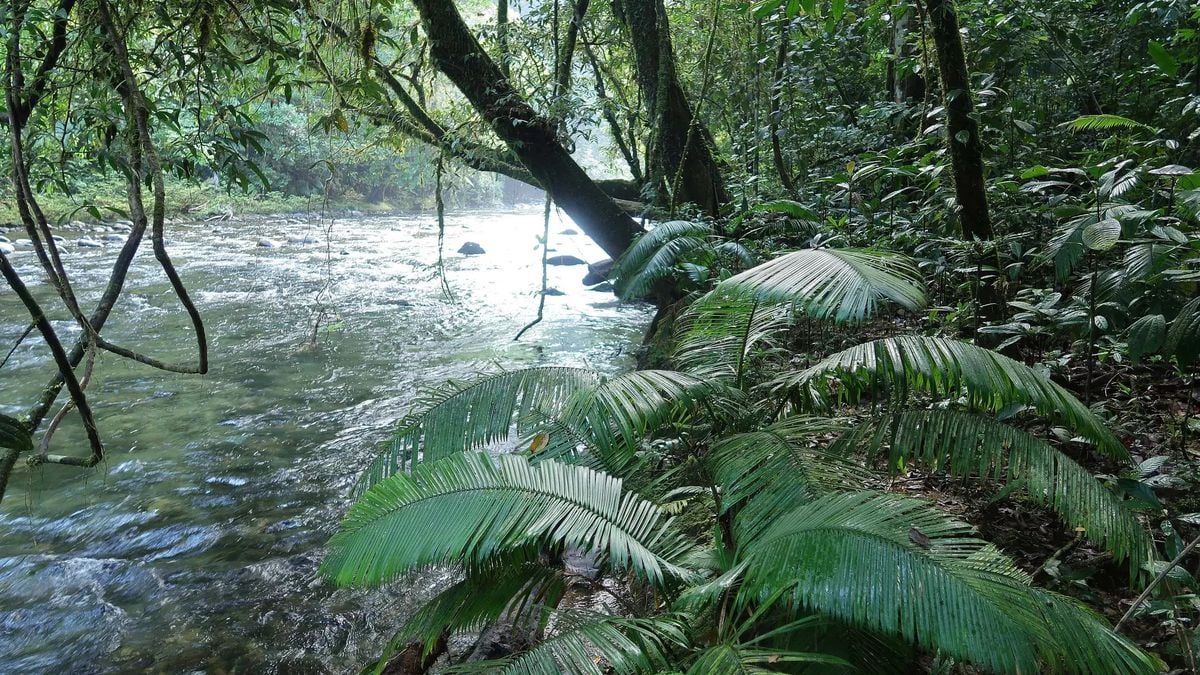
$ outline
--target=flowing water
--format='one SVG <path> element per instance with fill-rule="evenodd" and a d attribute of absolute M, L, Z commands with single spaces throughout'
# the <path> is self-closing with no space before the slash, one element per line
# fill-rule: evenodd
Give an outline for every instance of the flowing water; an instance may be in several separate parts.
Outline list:
<path fill-rule="evenodd" d="M 514 343 L 515 332 L 535 315 L 540 279 L 541 212 L 464 213 L 447 221 L 445 273 L 456 302 L 446 301 L 436 274 L 437 232 L 431 218 L 278 219 L 171 226 L 169 248 L 207 323 L 212 364 L 206 377 L 164 373 L 102 353 L 89 391 L 108 456 L 98 469 L 18 466 L 0 510 L 0 673 L 219 672 L 353 672 L 371 658 L 406 614 L 436 586 L 436 574 L 370 591 L 334 588 L 316 575 L 323 545 L 348 505 L 348 491 L 358 472 L 420 389 L 482 371 L 540 364 L 582 365 L 613 372 L 631 366 L 630 352 L 649 319 L 645 306 L 623 304 L 580 285 L 584 267 L 550 267 L 550 282 L 566 295 L 546 298 L 546 320 Z M 194 334 L 145 244 L 105 333 L 113 341 L 175 363 L 194 360 Z M 31 337 L 0 371 L 0 413 L 21 414 L 54 370 L 46 346 Z M 68 241 L 67 263 L 85 306 L 93 306 L 120 244 L 85 250 Z M 11 290 L 0 289 L 0 359 L 24 329 L 28 318 Z M 605 256 L 583 236 L 551 234 L 551 248 L 592 261 Z M 86 455 L 86 441 L 74 415 L 55 438 L 51 452 Z M 40 298 L 50 301 L 49 288 L 38 284 L 33 254 L 27 248 L 10 256 Z M 467 240 L 481 243 L 487 254 L 467 258 L 454 252 Z M 315 312 L 327 308 L 315 348 L 308 346 Z M 316 241 L 260 248 L 260 237 L 285 242 L 290 238 Z M 60 316 L 55 325 L 65 337 L 78 332 Z M 575 227 L 555 216 L 551 233 Z"/>

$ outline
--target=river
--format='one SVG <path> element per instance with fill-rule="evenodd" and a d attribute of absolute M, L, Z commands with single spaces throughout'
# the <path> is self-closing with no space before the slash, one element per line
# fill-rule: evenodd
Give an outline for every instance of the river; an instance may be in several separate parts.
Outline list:
<path fill-rule="evenodd" d="M 581 365 L 612 372 L 630 368 L 649 310 L 582 287 L 583 266 L 550 267 L 550 283 L 566 294 L 547 298 L 545 321 L 514 343 L 516 331 L 535 316 L 540 278 L 541 209 L 457 214 L 447 217 L 445 273 L 455 301 L 447 300 L 436 275 L 437 233 L 432 217 L 284 218 L 172 225 L 169 250 L 205 319 L 210 339 L 211 371 L 203 377 L 165 373 L 102 353 L 89 392 L 108 457 L 96 470 L 19 464 L 0 509 L 0 673 L 246 672 L 355 673 L 437 582 L 437 572 L 378 590 L 336 589 L 315 575 L 324 544 L 348 505 L 352 481 L 418 392 L 443 381 L 501 368 L 548 364 Z M 170 362 L 194 360 L 194 336 L 146 242 L 133 267 L 122 299 L 104 332 L 112 340 Z M 42 341 L 29 338 L 0 372 L 0 413 L 23 414 L 54 368 Z M 85 250 L 68 241 L 66 262 L 86 308 L 94 305 L 120 243 Z M 0 288 L 0 359 L 26 326 L 27 317 L 12 291 Z M 556 233 L 577 227 L 556 214 L 550 244 L 559 253 L 594 261 L 605 257 L 585 236 Z M 86 455 L 86 441 L 74 414 L 55 438 L 51 453 Z M 51 299 L 48 287 L 38 284 L 33 254 L 27 248 L 9 256 L 41 299 Z M 308 347 L 314 312 L 328 309 L 315 349 Z M 487 253 L 469 257 L 454 253 L 466 241 L 478 242 Z M 280 242 L 308 237 L 315 243 L 283 243 L 275 248 L 257 246 L 262 237 Z M 63 314 L 54 324 L 67 337 L 78 333 Z"/>

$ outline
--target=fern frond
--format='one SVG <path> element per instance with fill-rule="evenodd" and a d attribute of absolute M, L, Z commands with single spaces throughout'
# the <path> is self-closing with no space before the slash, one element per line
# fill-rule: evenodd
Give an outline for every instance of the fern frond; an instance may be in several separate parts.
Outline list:
<path fill-rule="evenodd" d="M 687 253 L 698 249 L 711 248 L 709 237 L 714 233 L 708 224 L 685 221 L 669 221 L 658 225 L 638 238 L 613 266 L 610 277 L 615 279 L 615 287 L 618 297 L 624 299 L 640 297 L 649 292 L 655 282 L 670 276 L 676 266 Z"/>
<path fill-rule="evenodd" d="M 437 461 L 419 464 L 410 474 L 396 474 L 374 485 L 352 505 L 338 533 L 330 540 L 330 549 L 321 570 L 340 585 L 373 585 L 392 580 L 406 572 L 439 563 L 478 564 L 495 555 L 532 545 L 551 546 L 569 545 L 602 552 L 617 568 L 628 568 L 654 585 L 662 584 L 666 576 L 687 576 L 687 572 L 671 562 L 687 548 L 659 507 L 624 489 L 621 479 L 583 467 L 548 461 L 533 465 L 522 456 L 458 453 Z"/>
<path fill-rule="evenodd" d="M 827 495 L 792 509 L 743 546 L 740 556 L 748 561 L 742 593 L 762 599 L 784 589 L 796 606 L 819 612 L 836 619 L 892 635 L 1002 673 L 1063 672 L 1086 673 L 1157 673 L 1157 661 L 1091 617 L 1054 609 L 1053 619 L 1070 625 L 1053 624 L 1043 604 L 1063 598 L 1030 587 L 1030 579 L 988 543 L 969 536 L 973 529 L 920 501 L 887 494 L 858 492 Z M 1104 660 L 1115 653 L 1128 656 L 1116 663 Z M 1065 638 L 1085 641 L 1067 646 Z"/>
<path fill-rule="evenodd" d="M 421 410 L 407 415 L 401 420 L 387 448 L 376 456 L 355 487 L 356 496 L 396 472 L 411 469 L 417 462 L 433 460 L 466 450 L 478 449 L 508 439 L 517 420 L 536 410 L 549 415 L 561 410 L 570 394 L 598 382 L 600 375 L 587 369 L 560 367 L 535 367 L 487 375 L 467 384 L 451 384 L 420 400 Z"/>
<path fill-rule="evenodd" d="M 1095 445 L 1107 457 L 1130 462 L 1128 451 L 1111 431 L 1080 401 L 1069 392 L 1033 368 L 990 350 L 961 341 L 921 336 L 901 336 L 867 342 L 833 354 L 807 369 L 776 378 L 776 387 L 799 388 L 812 406 L 827 407 L 834 399 L 851 401 L 890 388 L 894 399 L 904 399 L 910 390 L 922 391 L 934 396 L 957 398 L 964 393 L 969 408 L 997 412 L 1014 403 L 1030 405 L 1039 413 L 1072 429 Z"/>
<path fill-rule="evenodd" d="M 874 315 L 880 305 L 888 301 L 913 311 L 923 308 L 926 301 L 922 277 L 916 267 L 909 259 L 896 254 L 864 249 L 805 249 L 783 255 L 723 281 L 716 287 L 716 292 L 726 294 L 746 294 L 768 303 L 794 303 L 799 310 L 815 318 L 841 322 L 860 321 Z"/>
<path fill-rule="evenodd" d="M 878 454 L 886 444 L 889 450 L 889 463 L 893 468 L 912 462 L 956 476 L 1002 479 L 1011 485 L 1022 485 L 1031 498 L 1052 508 L 1069 527 L 1082 526 L 1089 540 L 1112 551 L 1118 559 L 1132 558 L 1134 570 L 1153 557 L 1153 542 L 1132 511 L 1123 504 L 1121 499 L 1071 458 L 1047 443 L 1025 432 L 979 415 L 949 410 L 929 410 L 892 413 L 872 418 L 840 437 L 833 446 L 834 450 L 849 451 L 862 449 Z"/>
<path fill-rule="evenodd" d="M 665 653 L 667 645 L 686 645 L 685 625 L 675 617 L 628 618 L 574 610 L 561 612 L 554 616 L 554 635 L 525 652 L 504 659 L 461 664 L 447 669 L 447 673 L 489 673 L 497 675 L 558 675 L 562 673 L 589 675 L 653 673 L 667 664 Z"/>

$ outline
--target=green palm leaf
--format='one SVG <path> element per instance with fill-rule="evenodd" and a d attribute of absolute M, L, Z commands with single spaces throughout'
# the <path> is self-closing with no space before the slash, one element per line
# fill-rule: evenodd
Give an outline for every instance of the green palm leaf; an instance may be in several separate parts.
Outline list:
<path fill-rule="evenodd" d="M 1134 570 L 1153 557 L 1153 542 L 1132 511 L 1125 506 L 1121 499 L 1071 458 L 1047 443 L 1025 432 L 975 414 L 946 410 L 896 412 L 873 418 L 843 435 L 834 445 L 835 449 L 849 450 L 863 448 L 876 454 L 886 445 L 890 450 L 890 465 L 895 468 L 905 462 L 916 461 L 934 470 L 944 470 L 952 475 L 1002 479 L 1011 485 L 1022 485 L 1030 497 L 1054 509 L 1069 527 L 1082 526 L 1088 539 L 1111 550 L 1118 559 L 1132 557 Z"/>
<path fill-rule="evenodd" d="M 839 620 L 903 638 L 998 672 L 1152 673 L 1158 671 L 1158 662 L 1061 597 L 1029 587 L 1030 579 L 988 543 L 970 537 L 972 529 L 919 501 L 882 493 L 860 492 L 827 495 L 789 511 L 743 546 L 739 554 L 748 564 L 741 593 L 761 599 L 785 589 L 795 606 L 819 612 Z"/>
<path fill-rule="evenodd" d="M 571 393 L 598 382 L 600 375 L 586 369 L 558 367 L 536 367 L 487 375 L 469 383 L 451 383 L 420 401 L 421 409 L 404 417 L 400 422 L 387 448 L 376 457 L 360 479 L 355 491 L 357 495 L 396 472 L 410 469 L 420 461 L 430 461 L 455 453 L 479 448 L 508 439 L 518 419 L 528 417 L 535 411 L 547 416 L 561 410 Z"/>
<path fill-rule="evenodd" d="M 1112 458 L 1129 462 L 1129 452 L 1092 412 L 1069 392 L 1032 368 L 993 351 L 960 341 L 918 336 L 901 336 L 864 343 L 831 355 L 809 368 L 775 379 L 776 386 L 800 389 L 806 396 L 808 405 L 826 408 L 834 399 L 857 400 L 868 393 L 890 387 L 901 400 L 913 389 L 933 395 L 957 398 L 964 393 L 971 408 L 997 412 L 1012 404 L 1025 404 L 1072 429 L 1096 445 L 1101 452 Z"/>
<path fill-rule="evenodd" d="M 603 552 L 615 567 L 630 569 L 653 584 L 663 584 L 665 576 L 687 576 L 687 572 L 671 562 L 687 548 L 659 507 L 624 489 L 620 479 L 584 467 L 548 461 L 533 465 L 524 457 L 506 454 L 493 459 L 486 454 L 458 453 L 437 461 L 419 464 L 410 474 L 396 474 L 374 485 L 353 504 L 339 531 L 330 541 L 330 550 L 322 566 L 323 573 L 341 585 L 372 585 L 389 581 L 408 571 L 440 563 L 476 564 L 526 546 L 574 546 Z"/>
<path fill-rule="evenodd" d="M 712 248 L 708 238 L 714 233 L 710 225 L 685 221 L 668 221 L 660 224 L 638 238 L 615 264 L 610 276 L 616 279 L 615 286 L 617 295 L 623 299 L 641 297 L 647 294 L 656 282 L 670 276 L 677 265 L 687 253 L 700 249 Z"/>
<path fill-rule="evenodd" d="M 724 514 L 736 509 L 744 532 L 750 532 L 800 503 L 837 490 L 861 488 L 866 478 L 866 471 L 857 463 L 840 454 L 829 452 L 814 442 L 815 437 L 840 432 L 844 426 L 828 418 L 793 416 L 759 430 L 725 437 L 714 443 L 706 459 L 715 480 L 721 487 L 721 509 Z"/>
<path fill-rule="evenodd" d="M 505 617 L 517 624 L 525 624 L 531 617 L 540 620 L 541 607 L 556 607 L 565 589 L 561 571 L 547 566 L 540 560 L 537 551 L 517 551 L 515 555 L 499 556 L 469 571 L 465 578 L 445 588 L 409 617 L 392 641 L 392 651 L 414 641 L 424 643 L 427 652 L 444 632 L 472 632 L 481 630 Z"/>
<path fill-rule="evenodd" d="M 682 407 L 713 390 L 711 384 L 689 374 L 664 370 L 643 370 L 622 374 L 575 392 L 565 404 L 560 420 L 588 439 L 589 445 L 600 457 L 604 466 L 614 472 L 621 472 L 634 457 L 641 439 L 661 426 Z"/>
<path fill-rule="evenodd" d="M 562 673 L 577 675 L 604 675 L 608 673 L 653 673 L 666 664 L 665 647 L 671 644 L 682 645 L 687 642 L 682 622 L 672 617 L 656 617 L 645 619 L 619 617 L 581 611 L 565 611 L 554 615 L 554 628 L 556 634 L 531 649 L 515 656 L 496 660 L 462 664 L 448 669 L 449 673 L 491 673 L 499 675 L 558 675 Z"/>
<path fill-rule="evenodd" d="M 770 304 L 753 297 L 735 296 L 710 292 L 690 305 L 679 319 L 680 330 L 673 359 L 675 366 L 704 379 L 726 381 L 739 387 L 743 384 L 753 350 L 761 346 L 773 346 L 775 338 L 791 326 L 794 309 L 791 304 Z"/>
<path fill-rule="evenodd" d="M 865 249 L 805 249 L 784 255 L 722 281 L 715 290 L 720 293 L 747 294 L 769 303 L 793 302 L 803 312 L 815 318 L 841 322 L 860 321 L 873 315 L 883 302 L 892 302 L 911 311 L 922 309 L 926 301 L 922 277 L 913 262 L 901 255 Z"/>
<path fill-rule="evenodd" d="M 1118 128 L 1154 132 L 1154 128 L 1131 119 L 1117 115 L 1109 114 L 1096 114 L 1092 115 L 1082 115 L 1069 123 L 1070 128 L 1075 131 L 1087 131 L 1106 130 Z"/>
<path fill-rule="evenodd" d="M 849 666 L 848 662 L 840 658 L 826 654 L 767 649 L 732 643 L 721 643 L 706 649 L 687 671 L 687 675 L 747 675 L 761 673 L 777 673 L 790 672 L 798 663 L 821 664 L 827 670 L 834 666 L 834 672 L 841 670 L 836 666 Z"/>

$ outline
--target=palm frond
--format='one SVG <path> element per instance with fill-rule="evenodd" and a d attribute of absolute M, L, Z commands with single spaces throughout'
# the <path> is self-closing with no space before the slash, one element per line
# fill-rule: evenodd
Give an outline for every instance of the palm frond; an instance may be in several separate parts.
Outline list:
<path fill-rule="evenodd" d="M 682 407 L 711 391 L 711 384 L 689 374 L 665 370 L 641 370 L 622 374 L 602 381 L 594 386 L 580 389 L 565 403 L 561 416 L 561 421 L 584 435 L 607 469 L 620 473 L 634 457 L 640 441 L 651 431 L 661 426 Z"/>
<path fill-rule="evenodd" d="M 1132 511 L 1125 506 L 1121 499 L 1071 458 L 1041 439 L 983 416 L 951 410 L 899 411 L 875 417 L 846 433 L 835 442 L 834 448 L 841 450 L 865 449 L 871 453 L 879 453 L 885 445 L 889 447 L 889 464 L 895 469 L 908 462 L 917 462 L 933 470 L 945 471 L 955 476 L 1003 479 L 1010 485 L 1022 485 L 1030 497 L 1050 507 L 1071 527 L 1083 527 L 1089 540 L 1112 551 L 1118 559 L 1132 558 L 1134 570 L 1153 556 L 1153 542 Z"/>
<path fill-rule="evenodd" d="M 667 645 L 681 645 L 687 642 L 683 623 L 674 617 L 628 618 L 575 610 L 560 612 L 554 616 L 554 635 L 530 649 L 514 656 L 495 660 L 461 664 L 447 669 L 447 673 L 489 673 L 497 675 L 558 675 L 562 673 L 589 675 L 652 673 L 667 663 L 665 653 Z"/>
<path fill-rule="evenodd" d="M 519 455 L 490 456 L 482 453 L 458 453 L 433 462 L 420 463 L 410 474 L 396 474 L 374 485 L 352 505 L 339 531 L 330 541 L 330 549 L 321 571 L 340 585 L 373 585 L 392 580 L 408 571 L 440 563 L 478 564 L 496 555 L 531 545 L 551 546 L 572 545 L 606 554 L 611 565 L 629 569 L 653 584 L 662 584 L 666 576 L 687 576 L 687 572 L 671 562 L 687 548 L 659 507 L 624 488 L 620 479 L 584 467 L 548 461 L 534 465 Z"/>
<path fill-rule="evenodd" d="M 1092 617 L 1055 609 L 1053 619 L 1070 625 L 1054 624 L 1042 604 L 1061 599 L 1045 591 L 1032 591 L 1029 579 L 991 545 L 969 536 L 973 529 L 918 500 L 867 491 L 826 495 L 789 511 L 743 546 L 740 554 L 748 563 L 741 592 L 760 599 L 785 589 L 794 605 L 932 648 L 998 672 L 1157 673 L 1157 662 Z M 1105 660 L 1114 653 L 1128 656 L 1117 663 Z M 1063 644 L 1065 638 L 1085 641 L 1074 645 Z"/>
<path fill-rule="evenodd" d="M 1083 115 L 1068 123 L 1071 129 L 1075 131 L 1087 131 L 1106 130 L 1118 128 L 1154 132 L 1155 128 L 1118 115 L 1108 114 L 1096 114 L 1094 115 Z"/>
<path fill-rule="evenodd" d="M 517 420 L 536 410 L 549 416 L 560 410 L 571 393 L 598 382 L 600 375 L 587 369 L 559 367 L 535 367 L 487 375 L 468 383 L 451 383 L 420 401 L 421 409 L 404 417 L 399 423 L 388 446 L 376 456 L 355 487 L 356 496 L 396 472 L 410 469 L 420 461 L 428 461 L 466 450 L 476 449 L 508 439 Z"/>
<path fill-rule="evenodd" d="M 614 265 L 610 277 L 615 279 L 616 294 L 623 299 L 640 297 L 648 293 L 656 281 L 669 277 L 684 255 L 694 250 L 711 247 L 709 238 L 712 234 L 712 227 L 706 224 L 687 221 L 669 221 L 658 225 L 637 239 Z"/>
<path fill-rule="evenodd" d="M 736 386 L 741 386 L 751 360 L 750 355 L 759 346 L 774 346 L 774 338 L 792 326 L 794 310 L 790 303 L 778 304 L 767 303 L 753 297 L 733 296 L 717 292 L 711 292 L 694 301 L 677 320 L 680 328 L 673 357 L 674 364 L 681 369 L 704 379 L 727 381 Z"/>
<path fill-rule="evenodd" d="M 819 664 L 826 669 L 834 667 L 850 665 L 847 661 L 832 655 L 818 653 L 765 649 L 734 643 L 721 643 L 704 650 L 688 670 L 686 675 L 748 675 L 762 673 L 777 673 L 788 672 L 799 663 Z M 777 665 L 778 669 L 771 667 Z"/>
<path fill-rule="evenodd" d="M 1187 366 L 1196 360 L 1200 354 L 1200 298 L 1195 298 L 1183 306 L 1172 322 L 1167 334 L 1163 347 L 1163 353 L 1174 355 L 1181 365 Z"/>
<path fill-rule="evenodd" d="M 1033 368 L 990 350 L 960 341 L 922 336 L 901 336 L 867 342 L 833 354 L 804 370 L 775 379 L 776 387 L 799 388 L 812 406 L 826 407 L 835 399 L 852 401 L 887 388 L 893 390 L 893 397 L 903 399 L 912 390 L 923 391 L 931 395 L 956 398 L 964 394 L 970 408 L 997 412 L 1012 404 L 1027 404 L 1041 414 L 1070 428 L 1096 445 L 1103 454 L 1122 461 L 1130 461 L 1128 451 L 1115 436 L 1085 405 L 1066 390 Z"/>
<path fill-rule="evenodd" d="M 873 315 L 884 301 L 915 311 L 923 307 L 926 301 L 922 278 L 916 267 L 909 259 L 896 254 L 864 249 L 805 249 L 781 256 L 718 283 L 716 292 L 728 294 L 747 294 L 769 303 L 792 302 L 802 311 L 812 317 L 843 322 L 863 320 Z"/>
<path fill-rule="evenodd" d="M 447 587 L 422 606 L 407 619 L 392 642 L 402 647 L 413 641 L 424 643 L 427 652 L 444 632 L 469 632 L 481 630 L 506 616 L 520 625 L 532 617 L 540 619 L 541 606 L 555 607 L 566 588 L 560 570 L 546 567 L 535 553 L 527 556 L 525 551 L 519 551 L 517 555 L 497 557 L 481 567 L 469 571 L 463 579 Z"/>
<path fill-rule="evenodd" d="M 715 442 L 706 460 L 715 480 L 722 488 L 721 512 L 737 510 L 743 531 L 750 532 L 800 503 L 837 490 L 862 488 L 867 472 L 857 463 L 840 454 L 829 452 L 817 442 L 817 438 L 843 431 L 844 425 L 825 417 L 793 416 L 758 430 L 725 437 Z"/>

